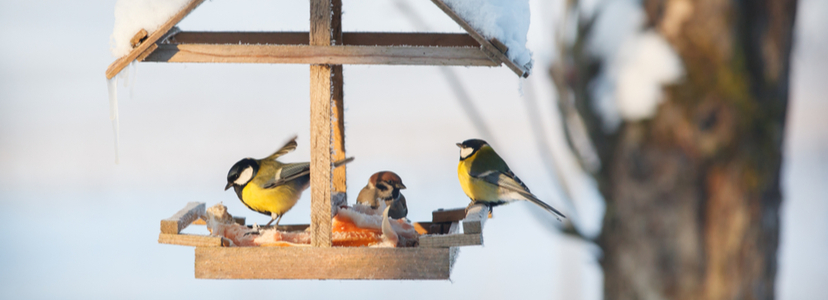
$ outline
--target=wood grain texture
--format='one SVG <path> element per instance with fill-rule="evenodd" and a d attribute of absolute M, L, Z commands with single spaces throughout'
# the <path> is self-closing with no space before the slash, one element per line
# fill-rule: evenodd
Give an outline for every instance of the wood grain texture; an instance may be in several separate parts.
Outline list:
<path fill-rule="evenodd" d="M 448 33 L 398 33 L 388 32 L 343 32 L 341 38 L 337 39 L 336 45 L 369 46 L 411 46 L 434 47 L 470 47 L 479 48 L 480 44 L 468 34 Z M 309 32 L 217 32 L 183 31 L 171 36 L 166 43 L 173 44 L 232 44 L 237 45 L 241 44 L 278 45 L 309 45 Z"/>
<path fill-rule="evenodd" d="M 480 204 L 476 204 L 469 207 L 468 211 L 466 216 L 462 222 L 463 226 L 463 232 L 466 234 L 471 234 L 482 233 L 483 228 L 485 223 L 488 218 L 488 207 L 484 205 Z"/>
<path fill-rule="evenodd" d="M 464 206 L 463 208 L 447 209 L 439 209 L 432 212 L 432 223 L 449 222 L 454 222 L 462 220 L 466 217 L 466 209 Z"/>
<path fill-rule="evenodd" d="M 338 161 L 346 158 L 345 142 L 344 113 L 344 86 L 343 65 L 331 65 L 332 112 L 331 118 L 332 136 L 332 161 Z M 331 11 L 331 34 L 332 36 L 331 45 L 343 45 L 343 36 L 341 22 L 341 0 L 332 0 Z M 332 186 L 335 192 L 342 193 L 342 197 L 347 201 L 346 193 L 347 185 L 346 179 L 347 165 L 343 165 L 333 170 Z M 336 208 L 336 204 L 332 202 L 332 214 L 335 214 Z"/>
<path fill-rule="evenodd" d="M 172 234 L 160 233 L 159 236 L 158 243 L 165 244 L 199 247 L 217 247 L 228 246 L 230 245 L 230 241 L 222 237 L 218 237 L 202 235 L 184 234 Z"/>
<path fill-rule="evenodd" d="M 205 203 L 199 202 L 189 202 L 186 206 L 168 219 L 161 220 L 160 229 L 162 233 L 172 234 L 176 234 L 185 228 L 194 221 L 206 213 L 206 207 Z"/>
<path fill-rule="evenodd" d="M 460 226 L 458 222 L 452 222 L 447 234 L 429 234 L 420 236 L 419 241 L 419 246 L 427 248 L 444 248 L 475 245 L 482 245 L 483 243 L 482 233 L 466 234 L 460 234 L 459 232 Z"/>
<path fill-rule="evenodd" d="M 512 61 L 505 55 L 505 51 L 501 52 L 495 45 L 478 32 L 452 9 L 441 0 L 431 0 L 436 5 L 453 20 L 465 30 L 481 45 L 481 49 L 494 61 L 501 62 L 508 67 L 520 77 L 529 77 L 529 71 L 523 66 L 519 66 Z"/>
<path fill-rule="evenodd" d="M 473 233 L 469 234 L 460 234 L 428 235 L 419 236 L 419 246 L 425 248 L 443 248 L 464 246 L 483 245 L 483 240 L 482 233 Z"/>
<path fill-rule="evenodd" d="M 315 46 L 293 45 L 225 45 L 191 44 L 160 44 L 157 49 L 142 61 L 149 62 L 206 63 L 261 63 L 284 64 L 370 64 L 393 65 L 497 66 L 500 64 L 489 59 L 479 48 L 463 47 L 414 47 L 392 46 Z"/>
<path fill-rule="evenodd" d="M 245 225 L 246 219 L 245 217 L 241 216 L 233 216 L 234 222 L 240 225 Z M 190 225 L 206 225 L 206 223 L 204 219 L 202 218 L 200 218 L 196 220 Z"/>
<path fill-rule="evenodd" d="M 451 268 L 452 248 L 387 248 L 341 247 L 328 248 L 302 247 L 271 248 L 265 247 L 196 247 L 195 252 L 195 277 L 202 279 L 392 279 L 396 280 L 415 279 L 419 280 L 436 279 L 449 279 Z"/>
<path fill-rule="evenodd" d="M 111 64 L 106 71 L 106 78 L 111 79 L 127 66 L 152 45 L 153 45 L 172 28 L 192 11 L 201 4 L 204 0 L 191 0 L 183 9 L 173 16 L 158 29 L 148 36 L 146 40 L 136 47 L 128 54 L 118 59 Z"/>
<path fill-rule="evenodd" d="M 331 233 L 332 229 L 331 220 L 332 209 L 331 205 L 332 179 L 332 130 L 331 121 L 333 96 L 332 83 L 332 67 L 328 65 L 310 65 L 311 156 L 310 165 L 311 189 L 311 247 L 332 247 Z M 332 0 L 310 0 L 310 46 L 330 46 L 332 41 Z"/>

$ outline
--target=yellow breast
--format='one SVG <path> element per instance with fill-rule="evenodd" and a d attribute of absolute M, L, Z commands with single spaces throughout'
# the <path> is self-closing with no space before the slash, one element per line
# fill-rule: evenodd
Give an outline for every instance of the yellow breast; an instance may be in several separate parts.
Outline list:
<path fill-rule="evenodd" d="M 302 190 L 300 190 L 292 184 L 287 184 L 276 187 L 277 188 L 265 189 L 261 188 L 258 184 L 251 182 L 245 186 L 242 192 L 242 196 L 244 203 L 252 209 L 263 213 L 267 212 L 282 215 L 293 207 L 300 198 Z"/>
<path fill-rule="evenodd" d="M 474 158 L 473 156 L 459 162 L 458 168 L 458 178 L 461 186 L 466 195 L 474 201 L 476 202 L 480 201 L 485 202 L 494 202 L 499 200 L 497 186 L 476 178 L 471 177 L 469 174 L 471 166 L 471 162 Z"/>

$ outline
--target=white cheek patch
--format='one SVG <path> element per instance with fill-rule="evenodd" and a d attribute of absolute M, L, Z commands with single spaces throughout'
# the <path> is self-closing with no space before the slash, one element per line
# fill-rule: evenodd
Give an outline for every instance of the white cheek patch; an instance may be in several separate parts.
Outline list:
<path fill-rule="evenodd" d="M 474 151 L 474 149 L 472 148 L 465 147 L 460 149 L 460 157 L 464 159 L 471 155 Z"/>
<path fill-rule="evenodd" d="M 252 167 L 247 167 L 239 176 L 234 182 L 235 184 L 240 185 L 244 185 L 246 184 L 252 179 L 253 171 Z"/>

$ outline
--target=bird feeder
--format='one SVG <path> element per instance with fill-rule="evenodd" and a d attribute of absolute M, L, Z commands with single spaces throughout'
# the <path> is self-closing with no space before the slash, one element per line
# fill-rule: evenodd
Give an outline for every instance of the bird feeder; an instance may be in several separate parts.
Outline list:
<path fill-rule="evenodd" d="M 507 47 L 496 39 L 487 39 L 441 0 L 431 1 L 465 30 L 467 34 L 418 33 L 341 32 L 341 0 L 310 0 L 310 32 L 185 32 L 174 26 L 205 0 L 193 0 L 152 34 L 142 30 L 131 41 L 133 48 L 130 53 L 112 63 L 106 71 L 107 78 L 111 79 L 132 62 L 310 64 L 311 157 L 310 161 L 311 219 L 310 225 L 280 225 L 278 229 L 289 231 L 311 230 L 311 247 L 229 247 L 229 241 L 221 237 L 180 233 L 190 224 L 204 224 L 205 203 L 192 202 L 168 219 L 162 220 L 159 243 L 195 246 L 195 278 L 212 279 L 448 279 L 459 246 L 482 245 L 482 228 L 488 216 L 488 209 L 481 205 L 457 209 L 432 211 L 432 221 L 413 223 L 421 235 L 418 247 L 400 248 L 332 247 L 332 214 L 338 202 L 345 199 L 345 167 L 333 169 L 332 162 L 345 158 L 342 64 L 497 66 L 504 64 L 521 77 L 528 77 L 528 66 L 520 66 L 506 57 Z M 236 222 L 244 224 L 244 218 L 237 218 Z"/>

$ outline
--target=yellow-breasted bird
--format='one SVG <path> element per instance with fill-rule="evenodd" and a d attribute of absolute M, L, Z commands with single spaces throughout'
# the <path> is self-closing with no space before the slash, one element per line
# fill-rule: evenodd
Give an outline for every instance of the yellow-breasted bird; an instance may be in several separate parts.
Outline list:
<path fill-rule="evenodd" d="M 470 139 L 456 144 L 460 149 L 460 161 L 458 167 L 458 175 L 461 187 L 467 196 L 475 203 L 481 203 L 491 207 L 518 200 L 526 200 L 539 206 L 556 216 L 565 217 L 561 212 L 540 200 L 530 192 L 526 186 L 510 169 L 502 158 L 485 141 L 478 139 Z"/>
<path fill-rule="evenodd" d="M 271 220 L 264 226 L 268 226 L 275 221 L 277 227 L 282 216 L 294 206 L 299 199 L 303 191 L 309 187 L 310 181 L 310 162 L 294 163 L 280 163 L 277 158 L 296 149 L 296 137 L 293 137 L 289 142 L 269 156 L 263 159 L 245 158 L 235 163 L 228 173 L 226 190 L 232 187 L 243 204 L 254 211 L 270 216 Z M 352 161 L 353 157 L 334 162 L 334 166 L 338 167 Z"/>
<path fill-rule="evenodd" d="M 399 190 L 406 188 L 401 179 L 396 173 L 389 171 L 380 171 L 371 176 L 367 184 L 359 193 L 357 199 L 358 203 L 369 206 L 375 209 L 379 208 L 380 200 L 384 201 L 386 206 L 390 207 L 388 216 L 395 219 L 400 219 L 407 216 L 407 206 L 405 198 Z"/>

